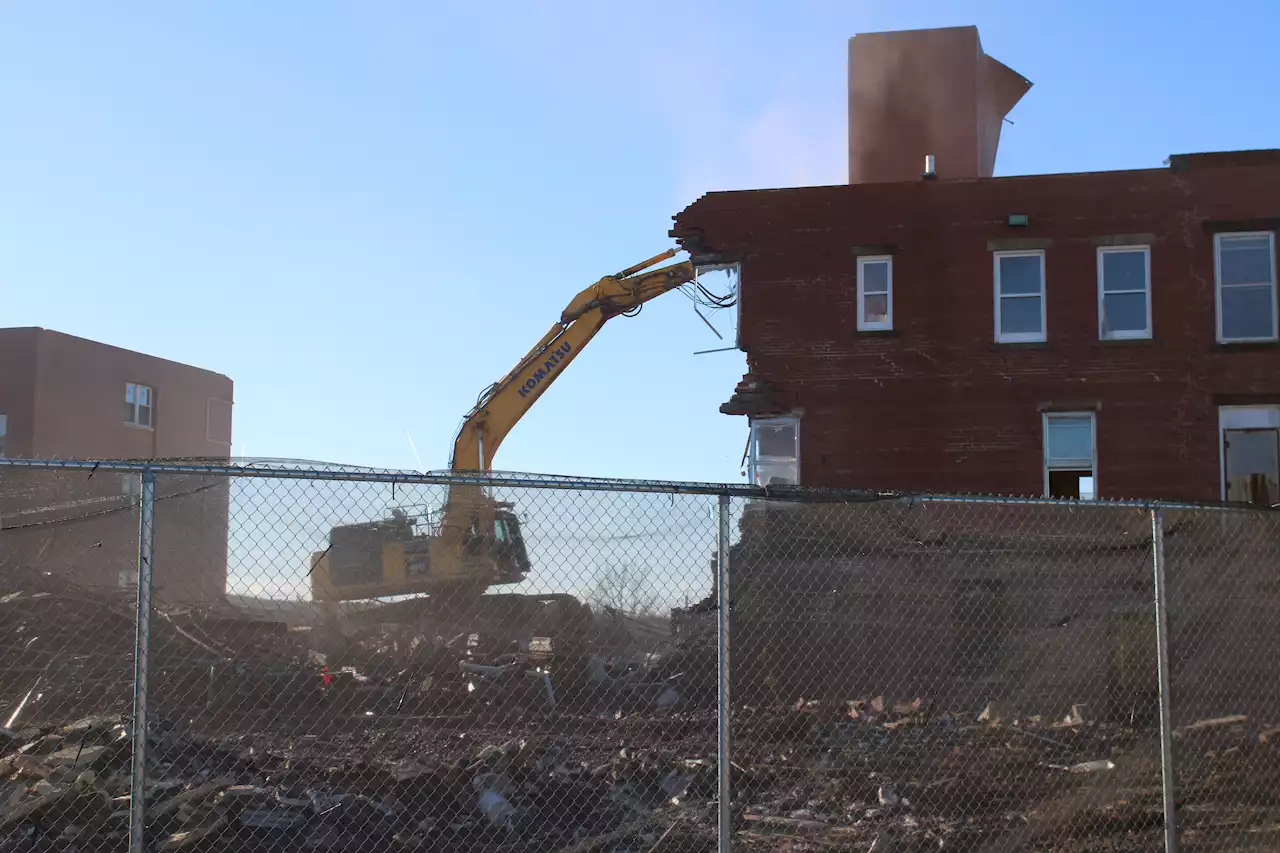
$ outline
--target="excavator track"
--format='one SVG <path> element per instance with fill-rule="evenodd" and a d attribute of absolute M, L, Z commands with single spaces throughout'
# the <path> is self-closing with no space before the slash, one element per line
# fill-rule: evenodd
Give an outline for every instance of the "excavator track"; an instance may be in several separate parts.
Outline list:
<path fill-rule="evenodd" d="M 421 637 L 431 637 L 448 645 L 463 644 L 495 651 L 539 649 L 560 653 L 577 647 L 591 636 L 594 624 L 590 609 L 575 597 L 563 594 L 544 595 L 509 593 L 484 594 L 481 586 L 466 586 L 431 595 L 375 606 L 362 611 L 352 619 L 358 633 L 387 630 L 399 625 Z"/>

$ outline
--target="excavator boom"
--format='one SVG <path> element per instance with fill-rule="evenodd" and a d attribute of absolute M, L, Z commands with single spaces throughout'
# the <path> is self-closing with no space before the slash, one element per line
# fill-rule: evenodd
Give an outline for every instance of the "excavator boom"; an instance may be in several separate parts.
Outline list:
<path fill-rule="evenodd" d="M 634 310 L 654 298 L 692 281 L 696 275 L 694 265 L 688 261 L 653 270 L 649 268 L 673 257 L 676 250 L 669 250 L 611 276 L 606 276 L 575 296 L 561 314 L 561 318 L 520 361 L 513 370 L 488 389 L 465 419 L 455 442 L 451 465 L 453 471 L 488 471 L 499 446 L 512 429 L 575 358 L 609 319 Z"/>

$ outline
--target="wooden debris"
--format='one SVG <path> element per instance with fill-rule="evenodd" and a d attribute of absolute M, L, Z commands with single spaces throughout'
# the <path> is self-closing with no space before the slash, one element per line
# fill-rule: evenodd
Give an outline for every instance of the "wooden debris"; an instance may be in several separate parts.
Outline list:
<path fill-rule="evenodd" d="M 210 797 L 235 784 L 235 779 L 230 777 L 219 777 L 203 784 L 183 791 L 168 799 L 154 806 L 148 805 L 147 810 L 147 817 L 149 822 L 166 816 L 186 804 L 195 802 Z"/>
<path fill-rule="evenodd" d="M 1175 735 L 1180 735 L 1212 728 L 1217 728 L 1246 723 L 1250 718 L 1246 715 L 1233 715 L 1201 720 L 1176 729 Z"/>
<path fill-rule="evenodd" d="M 17 806 L 0 817 L 0 829 L 6 829 L 22 822 L 28 818 L 54 806 L 69 798 L 78 792 L 72 787 L 66 787 L 28 801 Z"/>
<path fill-rule="evenodd" d="M 55 770 L 43 761 L 35 756 L 23 754 L 14 754 L 0 762 L 0 776 L 10 777 L 16 775 L 38 778 L 46 778 Z"/>
<path fill-rule="evenodd" d="M 159 843 L 156 849 L 162 853 L 182 849 L 193 846 L 210 837 L 221 832 L 227 827 L 229 820 L 226 816 L 221 816 L 204 826 L 180 832 L 174 833 Z"/>

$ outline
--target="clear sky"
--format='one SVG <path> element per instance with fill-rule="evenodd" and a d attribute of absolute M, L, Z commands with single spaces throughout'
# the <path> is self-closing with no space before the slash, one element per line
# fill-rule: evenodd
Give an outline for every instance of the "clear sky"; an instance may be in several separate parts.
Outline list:
<path fill-rule="evenodd" d="M 996 171 L 1002 174 L 1155 167 L 1170 153 L 1280 146 L 1280 77 L 1275 61 L 1280 3 L 1064 2 L 384 2 L 365 0 L 259 3 L 78 3 L 0 0 L 0 325 L 39 325 L 214 369 L 236 381 L 235 452 L 417 469 L 410 432 L 425 468 L 444 467 L 459 418 L 556 318 L 567 299 L 591 281 L 666 248 L 671 215 L 708 190 L 844 181 L 846 38 L 863 31 L 977 23 L 986 51 L 1036 83 L 1006 124 Z M 611 323 L 507 440 L 495 463 L 501 469 L 590 475 L 738 481 L 746 423 L 717 413 L 746 366 L 739 353 L 691 354 L 722 345 L 677 294 Z M 731 340 L 731 311 L 714 320 Z"/>

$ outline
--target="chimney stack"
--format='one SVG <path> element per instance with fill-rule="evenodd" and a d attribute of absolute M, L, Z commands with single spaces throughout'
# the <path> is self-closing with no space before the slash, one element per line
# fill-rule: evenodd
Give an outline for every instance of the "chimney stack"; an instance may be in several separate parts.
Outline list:
<path fill-rule="evenodd" d="M 1032 83 L 983 52 L 976 27 L 950 28 L 858 34 L 849 41 L 849 183 L 920 180 L 919 164 L 927 157 L 924 177 L 933 177 L 935 157 L 942 162 L 945 178 L 990 177 L 993 173 L 1003 118 L 1029 89 Z"/>

